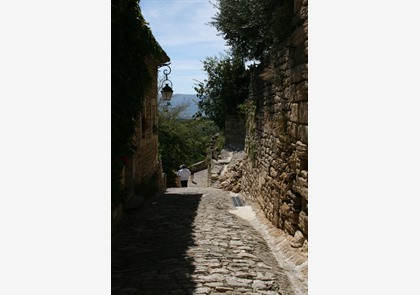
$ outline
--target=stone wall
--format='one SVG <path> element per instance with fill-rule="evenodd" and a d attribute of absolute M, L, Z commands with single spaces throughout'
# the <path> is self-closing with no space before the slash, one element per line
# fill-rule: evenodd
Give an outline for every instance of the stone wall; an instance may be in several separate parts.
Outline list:
<path fill-rule="evenodd" d="M 113 93 L 113 121 L 112 128 L 115 139 L 113 143 L 111 184 L 112 192 L 111 212 L 112 216 L 111 230 L 112 235 L 116 232 L 123 214 L 124 209 L 140 206 L 144 198 L 163 192 L 165 188 L 166 179 L 158 159 L 157 108 L 157 99 L 158 67 L 171 60 L 157 42 L 143 17 L 138 3 L 133 2 L 128 5 L 125 1 L 112 6 L 112 26 L 113 38 L 112 47 L 116 57 L 113 61 L 113 73 L 112 77 Z M 131 143 L 126 141 L 131 139 Z"/>
<path fill-rule="evenodd" d="M 152 57 L 146 57 L 148 69 L 152 77 L 156 77 L 150 85 L 147 90 L 145 97 L 142 111 L 136 124 L 135 133 L 132 140 L 133 144 L 136 148 L 136 152 L 131 159 L 127 160 L 123 173 L 124 177 L 124 186 L 128 194 L 128 198 L 133 198 L 150 194 L 162 193 L 165 189 L 164 177 L 161 164 L 158 158 L 158 128 L 157 130 L 158 119 L 157 110 L 158 100 L 157 74 L 158 68 L 161 63 Z"/>
<path fill-rule="evenodd" d="M 275 225 L 294 237 L 302 244 L 308 239 L 308 13 L 307 1 L 295 0 L 294 5 L 293 30 L 289 38 L 283 41 L 278 52 L 254 69 L 252 74 L 248 116 L 245 149 L 247 156 L 243 166 L 242 191 L 247 198 L 258 203 L 269 220 Z"/>
<path fill-rule="evenodd" d="M 134 176 L 135 181 L 134 186 L 135 188 L 153 177 L 157 173 L 162 174 L 161 164 L 158 159 L 158 131 L 157 127 L 158 121 L 157 108 L 158 102 L 157 104 L 158 95 L 157 78 L 146 93 L 143 108 L 141 119 L 138 123 L 134 137 L 134 141 L 137 148 L 137 152 L 133 160 Z M 154 59 L 148 59 L 148 68 L 152 77 L 157 76 L 158 64 Z"/>

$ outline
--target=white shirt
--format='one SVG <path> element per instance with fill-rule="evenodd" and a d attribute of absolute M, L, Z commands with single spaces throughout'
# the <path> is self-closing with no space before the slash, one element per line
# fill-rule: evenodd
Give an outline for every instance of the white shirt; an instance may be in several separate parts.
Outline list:
<path fill-rule="evenodd" d="M 188 180 L 191 175 L 191 173 L 187 168 L 183 168 L 178 171 L 178 176 L 179 176 L 181 181 L 183 181 Z"/>

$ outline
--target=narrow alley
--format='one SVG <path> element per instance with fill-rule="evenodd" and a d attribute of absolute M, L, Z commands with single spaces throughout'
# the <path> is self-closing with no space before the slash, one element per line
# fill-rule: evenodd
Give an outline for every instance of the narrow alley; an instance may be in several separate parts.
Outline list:
<path fill-rule="evenodd" d="M 239 195 L 230 193 L 216 188 L 199 186 L 199 176 L 189 188 L 169 188 L 163 196 L 147 200 L 143 206 L 126 212 L 118 232 L 112 242 L 112 295 L 207 294 L 273 294 L 294 295 L 307 294 L 307 278 L 301 278 L 298 270 L 288 267 L 287 258 L 283 264 L 279 261 L 279 257 L 267 243 L 267 239 L 256 229 L 255 218 L 249 218 L 253 213 L 249 206 L 245 206 L 243 198 Z M 254 227 L 249 220 L 254 219 Z"/>

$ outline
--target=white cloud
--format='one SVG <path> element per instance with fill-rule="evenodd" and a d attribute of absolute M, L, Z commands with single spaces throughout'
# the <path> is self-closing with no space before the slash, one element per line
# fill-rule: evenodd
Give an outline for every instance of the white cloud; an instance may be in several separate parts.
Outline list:
<path fill-rule="evenodd" d="M 200 43 L 218 43 L 222 49 L 225 41 L 219 36 L 217 36 L 217 29 L 206 24 L 217 11 L 207 1 L 199 3 L 190 1 L 172 1 L 166 5 L 162 5 L 162 1 L 143 1 L 139 3 L 142 7 L 142 12 L 145 18 L 150 24 L 151 29 L 161 46 L 196 45 Z"/>
<path fill-rule="evenodd" d="M 217 30 L 213 27 L 206 25 L 211 19 L 217 11 L 209 1 L 183 0 L 160 1 L 152 0 L 142 0 L 140 3 L 143 15 L 150 24 L 152 32 L 156 39 L 171 59 L 171 63 L 172 72 L 169 77 L 173 84 L 175 93 L 193 94 L 194 79 L 202 81 L 206 78 L 206 74 L 203 70 L 203 62 L 207 56 L 217 56 L 226 50 L 225 42 L 222 37 L 217 35 Z"/>

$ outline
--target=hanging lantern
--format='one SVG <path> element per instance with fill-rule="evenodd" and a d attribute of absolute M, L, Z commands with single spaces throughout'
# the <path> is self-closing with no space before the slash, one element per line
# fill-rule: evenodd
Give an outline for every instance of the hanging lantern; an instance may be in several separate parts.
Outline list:
<path fill-rule="evenodd" d="M 173 92 L 172 86 L 173 86 L 172 82 L 168 79 L 168 75 L 171 73 L 171 69 L 169 66 L 170 63 L 162 65 L 163 66 L 165 66 L 169 69 L 164 69 L 163 72 L 164 76 L 165 74 L 165 79 L 163 80 L 160 89 L 161 87 L 161 92 L 163 100 L 168 101 L 171 99 Z M 169 86 L 169 82 L 170 84 L 171 86 Z M 165 83 L 165 87 L 164 85 Z"/>

